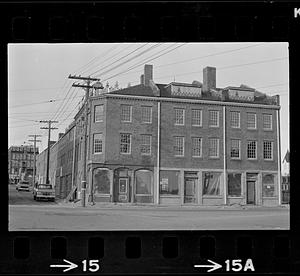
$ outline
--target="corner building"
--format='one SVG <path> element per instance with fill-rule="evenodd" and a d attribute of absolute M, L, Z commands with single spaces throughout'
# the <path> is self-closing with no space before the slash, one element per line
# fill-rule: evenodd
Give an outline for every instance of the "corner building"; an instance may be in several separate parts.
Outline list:
<path fill-rule="evenodd" d="M 118 202 L 178 205 L 189 204 L 202 205 L 245 204 L 260 205 L 281 205 L 280 170 L 279 96 L 268 96 L 252 88 L 245 86 L 220 88 L 216 88 L 216 68 L 206 67 L 203 71 L 203 82 L 159 84 L 154 82 L 152 65 L 145 65 L 144 73 L 141 77 L 141 84 L 112 92 L 105 89 L 100 93 L 90 96 L 88 119 L 87 170 L 88 187 L 87 191 L 89 198 L 93 197 L 95 202 Z M 82 110 L 76 115 L 77 125 L 82 118 Z M 80 191 L 80 177 L 76 177 L 76 184 Z M 78 165 L 75 173 L 80 176 L 82 171 Z M 82 139 L 77 136 L 78 146 Z"/>

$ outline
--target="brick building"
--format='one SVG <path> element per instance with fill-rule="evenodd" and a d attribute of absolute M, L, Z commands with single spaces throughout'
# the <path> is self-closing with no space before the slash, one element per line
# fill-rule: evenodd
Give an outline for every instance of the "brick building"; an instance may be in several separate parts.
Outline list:
<path fill-rule="evenodd" d="M 34 162 L 34 147 L 32 146 L 11 146 L 8 150 L 8 156 L 9 176 L 10 182 L 15 184 L 24 177 L 31 181 L 32 181 Z M 37 155 L 38 153 L 38 148 L 35 149 L 36 153 Z"/>
<path fill-rule="evenodd" d="M 247 86 L 216 88 L 216 68 L 206 67 L 203 71 L 203 82 L 159 84 L 153 82 L 152 65 L 146 65 L 144 75 L 141 76 L 141 84 L 116 91 L 90 96 L 88 163 L 88 177 L 89 191 L 96 201 L 129 202 L 138 202 L 161 204 L 191 204 L 210 205 L 233 204 L 277 205 L 281 202 L 280 195 L 279 116 L 279 96 L 270 97 Z"/>
<path fill-rule="evenodd" d="M 94 91 L 90 95 L 88 103 L 88 121 L 85 120 L 85 109 L 83 105 L 74 118 L 74 140 L 65 143 L 74 144 L 73 172 L 72 170 L 73 185 L 77 187 L 77 197 L 80 197 L 81 184 L 83 173 L 84 143 L 84 127 L 87 122 L 87 195 L 90 200 L 93 196 L 94 202 L 119 202 L 180 205 L 185 204 L 212 205 L 233 204 L 274 205 L 281 204 L 280 169 L 279 96 L 270 97 L 248 86 L 216 88 L 216 68 L 206 67 L 203 71 L 203 82 L 158 84 L 153 81 L 153 65 L 145 65 L 140 84 L 123 89 L 109 91 L 108 87 L 98 92 Z"/>

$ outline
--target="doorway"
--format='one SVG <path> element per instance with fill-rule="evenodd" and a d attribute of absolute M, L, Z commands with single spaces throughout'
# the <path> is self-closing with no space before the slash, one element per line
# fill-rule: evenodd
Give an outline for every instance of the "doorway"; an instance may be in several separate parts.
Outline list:
<path fill-rule="evenodd" d="M 247 204 L 251 204 L 254 205 L 255 203 L 255 187 L 256 181 L 250 180 L 248 180 L 247 183 Z"/>
<path fill-rule="evenodd" d="M 118 201 L 121 202 L 128 202 L 129 200 L 129 195 L 128 182 L 128 178 L 119 178 L 118 193 Z"/>
<path fill-rule="evenodd" d="M 184 183 L 184 203 L 187 204 L 192 203 L 196 203 L 196 184 L 198 179 L 197 176 L 197 172 L 185 172 Z"/>

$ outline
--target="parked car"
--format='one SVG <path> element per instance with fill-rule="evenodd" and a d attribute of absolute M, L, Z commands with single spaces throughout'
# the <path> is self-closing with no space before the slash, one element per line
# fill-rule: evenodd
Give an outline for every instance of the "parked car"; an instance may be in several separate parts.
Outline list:
<path fill-rule="evenodd" d="M 33 189 L 33 199 L 39 201 L 37 200 L 43 199 L 53 201 L 55 201 L 55 191 L 50 184 L 36 184 L 34 188 Z"/>
<path fill-rule="evenodd" d="M 16 190 L 19 191 L 23 190 L 26 191 L 30 191 L 30 186 L 28 181 L 20 181 L 16 186 Z"/>

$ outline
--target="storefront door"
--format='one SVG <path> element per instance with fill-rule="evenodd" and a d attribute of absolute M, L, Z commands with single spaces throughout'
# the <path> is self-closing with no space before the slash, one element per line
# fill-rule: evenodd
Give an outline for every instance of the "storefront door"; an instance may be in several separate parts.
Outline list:
<path fill-rule="evenodd" d="M 184 188 L 184 203 L 195 203 L 196 199 L 195 194 L 195 189 L 196 179 L 191 179 L 187 178 L 185 179 Z"/>
<path fill-rule="evenodd" d="M 118 189 L 118 201 L 121 202 L 129 202 L 129 191 L 128 178 L 119 178 Z"/>
<path fill-rule="evenodd" d="M 257 182 L 253 181 L 247 181 L 247 204 L 255 204 L 255 183 Z"/>

